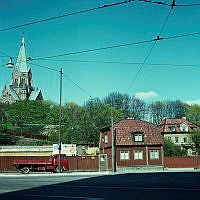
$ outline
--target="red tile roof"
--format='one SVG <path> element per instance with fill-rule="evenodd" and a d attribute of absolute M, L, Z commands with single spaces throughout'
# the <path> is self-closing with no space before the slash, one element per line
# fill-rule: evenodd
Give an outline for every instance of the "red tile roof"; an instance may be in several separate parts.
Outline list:
<path fill-rule="evenodd" d="M 174 131 L 175 133 L 179 132 L 183 132 L 180 130 L 180 126 L 183 122 L 184 123 L 188 125 L 188 132 L 191 132 L 193 128 L 197 128 L 198 127 L 194 124 L 185 119 L 179 119 L 167 118 L 163 120 L 163 122 L 162 120 L 158 126 L 159 127 L 161 132 L 164 133 L 164 132 L 169 133 L 167 132 L 172 132 L 171 127 L 175 127 L 176 129 L 176 131 Z"/>
<path fill-rule="evenodd" d="M 162 143 L 162 138 L 161 133 L 158 127 L 155 125 L 148 122 L 143 121 L 139 120 L 132 120 L 128 119 L 130 120 L 122 120 L 115 124 L 114 127 L 115 129 L 116 127 L 116 145 L 161 145 Z M 134 142 L 133 137 L 133 133 L 135 133 L 136 132 L 143 132 L 144 134 L 144 141 L 142 142 Z"/>

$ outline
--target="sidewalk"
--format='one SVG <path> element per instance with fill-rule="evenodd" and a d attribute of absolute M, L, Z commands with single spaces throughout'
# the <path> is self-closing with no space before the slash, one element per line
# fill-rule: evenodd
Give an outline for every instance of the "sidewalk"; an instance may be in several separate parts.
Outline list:
<path fill-rule="evenodd" d="M 121 171 L 114 172 L 110 171 L 98 172 L 75 172 L 59 173 L 41 172 L 31 172 L 28 174 L 23 174 L 19 172 L 6 172 L 0 173 L 0 177 L 14 177 L 25 176 L 23 177 L 30 176 L 100 176 L 111 175 L 115 175 L 131 173 L 161 173 L 186 172 L 191 172 L 195 173 L 196 172 L 200 172 L 200 169 L 188 168 L 166 168 L 164 169 L 154 170 L 148 169 L 150 170 L 133 169 Z"/>

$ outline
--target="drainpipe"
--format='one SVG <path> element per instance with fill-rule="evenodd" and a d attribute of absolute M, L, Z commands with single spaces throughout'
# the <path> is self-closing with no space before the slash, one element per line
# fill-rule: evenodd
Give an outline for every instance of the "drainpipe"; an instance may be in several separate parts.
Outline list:
<path fill-rule="evenodd" d="M 164 153 L 163 146 L 161 146 L 161 152 L 162 160 L 163 172 L 164 170 Z"/>
<path fill-rule="evenodd" d="M 146 165 L 149 166 L 148 151 L 148 146 L 146 146 Z"/>

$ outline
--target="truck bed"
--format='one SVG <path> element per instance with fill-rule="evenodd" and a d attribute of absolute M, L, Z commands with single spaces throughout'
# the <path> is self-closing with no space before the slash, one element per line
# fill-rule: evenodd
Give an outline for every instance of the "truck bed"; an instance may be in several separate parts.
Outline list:
<path fill-rule="evenodd" d="M 51 161 L 47 160 L 16 160 L 15 162 L 14 160 L 14 165 L 20 165 L 24 164 L 31 165 L 31 164 L 38 165 L 50 165 L 53 163 Z"/>

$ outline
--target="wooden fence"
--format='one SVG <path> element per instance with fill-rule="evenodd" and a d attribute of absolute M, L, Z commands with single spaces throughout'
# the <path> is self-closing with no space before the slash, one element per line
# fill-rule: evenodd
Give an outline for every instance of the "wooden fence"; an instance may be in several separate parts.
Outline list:
<path fill-rule="evenodd" d="M 22 136 L 26 138 L 39 139 L 43 140 L 47 140 L 48 138 L 48 136 L 37 134 L 28 133 L 20 131 L 8 129 L 6 127 L 2 127 L 1 125 L 0 130 L 0 132 L 6 133 L 10 135 L 18 136 Z"/>
<path fill-rule="evenodd" d="M 74 157 L 68 157 L 69 165 L 69 170 L 72 171 L 98 171 L 99 169 L 99 157 L 97 156 L 76 156 Z M 164 160 L 164 166 L 168 168 L 200 168 L 200 158 L 199 156 L 197 160 L 196 157 L 190 156 L 185 156 L 183 157 L 165 157 Z M 13 162 L 16 160 L 23 160 L 27 159 L 32 160 L 47 160 L 50 158 L 46 156 L 4 156 L 0 157 L 0 172 L 13 172 L 17 170 L 13 167 Z"/>
<path fill-rule="evenodd" d="M 69 170 L 72 171 L 98 171 L 99 169 L 99 160 L 98 156 L 89 156 L 85 157 L 81 156 L 77 156 L 73 157 L 68 157 L 69 165 Z M 49 158 L 50 157 L 42 156 L 3 156 L 1 157 L 0 158 L 0 172 L 15 172 L 16 170 L 13 165 L 14 161 L 17 160 L 39 160 L 48 160 Z"/>
<path fill-rule="evenodd" d="M 169 168 L 200 168 L 200 157 L 190 156 L 174 157 L 166 157 L 168 156 L 164 157 L 164 165 L 166 169 L 166 167 Z"/>

